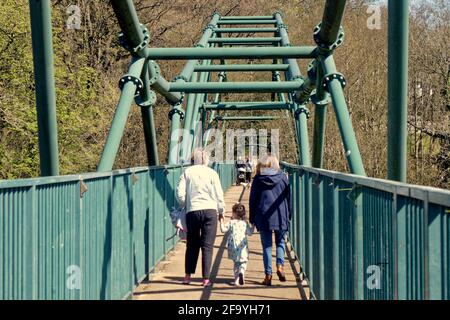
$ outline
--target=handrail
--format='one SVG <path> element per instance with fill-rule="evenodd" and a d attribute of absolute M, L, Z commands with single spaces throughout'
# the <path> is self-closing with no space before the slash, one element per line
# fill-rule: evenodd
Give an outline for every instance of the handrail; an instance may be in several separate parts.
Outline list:
<path fill-rule="evenodd" d="M 102 172 L 93 172 L 69 175 L 61 176 L 40 177 L 36 178 L 30 178 L 10 180 L 0 180 L 0 189 L 28 187 L 33 186 L 43 185 L 77 181 L 91 179 L 106 177 L 113 176 L 111 177 L 133 173 L 139 173 L 144 172 L 150 170 L 167 169 L 174 169 L 186 167 L 186 165 L 178 164 L 180 165 L 170 165 L 150 166 L 146 166 L 123 169 L 118 169 L 110 171 Z"/>
<path fill-rule="evenodd" d="M 366 177 L 347 173 L 344 173 L 328 170 L 308 167 L 282 162 L 281 163 L 284 167 L 301 170 L 307 172 L 319 174 L 330 178 L 337 179 L 347 182 L 392 193 L 395 192 L 399 195 L 401 195 L 425 201 L 426 193 L 428 194 L 428 200 L 433 203 L 444 206 L 450 207 L 450 190 L 441 189 L 427 186 L 415 185 L 382 179 Z"/>
<path fill-rule="evenodd" d="M 450 191 L 354 175 L 284 163 L 282 168 L 288 173 L 291 184 L 292 218 L 289 240 L 293 247 L 315 298 L 345 300 L 351 299 L 400 300 L 410 299 L 429 300 L 445 300 L 450 298 L 449 266 L 450 256 Z"/>
<path fill-rule="evenodd" d="M 175 232 L 168 213 L 177 205 L 176 188 L 183 166 L 167 166 L 141 167 L 98 173 L 5 181 L 0 182 L 0 284 L 0 300 L 37 299 L 65 299 L 74 300 L 111 299 L 115 300 L 129 297 L 137 284 L 144 279 L 178 242 L 177 238 L 166 239 Z M 212 167 L 219 174 L 223 190 L 228 189 L 234 182 L 234 164 L 215 163 Z M 70 283 L 68 279 L 73 273 L 74 277 L 81 272 L 80 282 Z"/>

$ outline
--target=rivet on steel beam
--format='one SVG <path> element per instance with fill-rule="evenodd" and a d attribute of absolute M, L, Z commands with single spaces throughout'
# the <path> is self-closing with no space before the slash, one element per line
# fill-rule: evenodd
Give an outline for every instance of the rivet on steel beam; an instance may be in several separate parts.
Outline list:
<path fill-rule="evenodd" d="M 119 83 L 119 87 L 122 91 L 126 83 L 131 82 L 136 86 L 136 94 L 139 94 L 143 87 L 143 83 L 141 79 L 130 75 L 126 75 L 120 79 Z"/>
<path fill-rule="evenodd" d="M 150 107 L 154 106 L 157 100 L 157 96 L 155 92 L 151 90 L 150 89 L 149 94 L 146 100 L 143 100 L 142 96 L 140 95 L 136 97 L 135 102 L 139 107 Z"/>
<path fill-rule="evenodd" d="M 333 51 L 342 45 L 344 41 L 345 37 L 345 33 L 343 28 L 341 25 L 339 34 L 335 42 L 331 44 L 328 44 L 324 43 L 320 36 L 320 34 L 322 27 L 322 22 L 321 22 L 314 28 L 314 32 L 313 34 L 314 40 L 318 46 L 322 49 L 326 51 Z"/>
<path fill-rule="evenodd" d="M 169 111 L 168 116 L 171 121 L 172 119 L 174 114 L 178 114 L 180 115 L 180 119 L 183 120 L 185 116 L 185 115 L 184 111 L 176 107 L 173 108 L 173 109 Z"/>
<path fill-rule="evenodd" d="M 324 76 L 322 83 L 322 85 L 324 88 L 328 88 L 329 83 L 333 80 L 338 80 L 343 88 L 345 88 L 346 84 L 347 84 L 346 81 L 345 77 L 340 73 L 334 73 L 332 74 L 328 74 Z"/>
<path fill-rule="evenodd" d="M 309 109 L 304 106 L 300 106 L 295 112 L 294 115 L 295 119 L 299 119 L 300 114 L 304 113 L 305 114 L 306 114 L 308 120 L 310 117 L 310 113 Z"/>
<path fill-rule="evenodd" d="M 150 39 L 150 34 L 147 28 L 142 24 L 140 24 L 141 29 L 143 36 L 143 41 L 135 47 L 130 46 L 127 42 L 125 38 L 125 36 L 123 32 L 119 34 L 119 43 L 121 46 L 132 54 L 137 54 L 148 46 Z"/>

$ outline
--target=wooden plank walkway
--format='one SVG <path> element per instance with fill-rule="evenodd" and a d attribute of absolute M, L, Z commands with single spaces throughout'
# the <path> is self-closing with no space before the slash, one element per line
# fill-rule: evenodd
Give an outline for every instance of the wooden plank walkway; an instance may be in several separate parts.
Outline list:
<path fill-rule="evenodd" d="M 201 261 L 200 257 L 196 273 L 190 286 L 181 284 L 184 276 L 184 264 L 185 244 L 180 242 L 169 255 L 166 261 L 161 262 L 154 273 L 150 276 L 150 280 L 142 283 L 136 288 L 133 299 L 140 300 L 268 300 L 294 300 L 307 299 L 309 294 L 307 288 L 303 288 L 300 283 L 298 272 L 300 270 L 298 262 L 291 258 L 286 257 L 285 270 L 288 282 L 280 283 L 275 273 L 271 288 L 260 284 L 264 277 L 264 273 L 262 257 L 262 248 L 259 233 L 255 232 L 253 236 L 249 237 L 250 258 L 246 275 L 246 284 L 242 286 L 233 286 L 233 262 L 227 258 L 226 240 L 219 227 L 215 243 L 211 278 L 214 286 L 205 289 L 201 285 Z M 232 186 L 225 196 L 226 204 L 226 222 L 230 218 L 232 205 L 237 202 L 243 190 L 242 186 Z M 249 192 L 247 188 L 241 201 L 248 207 L 248 200 Z M 293 254 L 288 251 L 287 256 Z"/>

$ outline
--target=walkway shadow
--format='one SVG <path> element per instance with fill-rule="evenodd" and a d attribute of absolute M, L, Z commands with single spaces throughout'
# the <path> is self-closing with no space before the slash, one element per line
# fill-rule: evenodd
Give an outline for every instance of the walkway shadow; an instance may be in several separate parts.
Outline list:
<path fill-rule="evenodd" d="M 103 254 L 102 273 L 101 280 L 100 299 L 104 300 L 108 299 L 108 282 L 109 284 L 108 278 L 110 274 L 110 267 L 112 255 L 112 189 L 111 188 L 108 197 L 108 204 L 106 220 L 105 225 L 105 239 L 103 247 Z"/>
<path fill-rule="evenodd" d="M 227 239 L 224 235 L 220 245 L 212 267 L 211 274 L 211 279 L 213 283 L 213 285 L 209 287 L 204 288 L 202 295 L 200 299 L 201 300 L 209 300 L 211 296 L 212 290 L 214 286 L 214 283 L 218 274 L 220 266 L 220 263 L 224 254 L 226 246 Z"/>
<path fill-rule="evenodd" d="M 295 263 L 297 260 L 300 266 L 300 260 L 299 262 L 298 259 L 296 255 L 292 250 L 292 248 L 290 244 L 286 246 L 286 251 L 288 258 L 289 263 L 295 276 L 298 289 L 302 300 L 309 300 L 309 299 L 305 291 L 305 288 L 309 290 L 309 285 L 307 286 L 303 286 L 301 276 L 302 272 L 301 267 L 301 265 L 299 270 L 297 270 Z"/>
<path fill-rule="evenodd" d="M 267 296 L 258 295 L 252 294 L 247 294 L 239 293 L 239 296 L 243 296 L 252 297 L 256 298 L 267 299 Z M 223 292 L 219 293 L 222 295 L 226 295 L 235 296 L 235 293 L 227 292 Z M 289 300 L 291 299 L 285 298 L 272 297 L 271 299 L 274 300 Z M 232 299 L 231 296 L 230 299 Z"/>
<path fill-rule="evenodd" d="M 174 294 L 184 292 L 196 292 L 203 291 L 203 292 L 212 287 L 206 288 L 201 287 L 201 281 L 196 284 L 186 285 L 180 284 L 180 288 L 174 289 L 154 291 L 146 291 L 136 292 L 135 295 L 145 295 L 152 294 L 150 295 L 165 294 Z M 220 289 L 220 294 L 227 294 L 223 291 L 230 291 L 229 295 L 236 295 L 236 292 L 232 292 L 239 288 L 239 295 L 247 295 L 245 294 L 241 294 L 242 290 L 259 290 L 263 289 L 265 293 L 274 290 L 278 290 L 281 288 L 295 288 L 298 286 L 292 285 L 289 286 L 285 285 L 274 285 L 267 287 L 260 285 L 248 285 L 236 287 L 237 286 L 231 285 L 228 287 Z M 229 279 L 222 279 L 225 283 L 229 283 Z M 165 284 L 166 282 L 161 281 L 156 283 L 161 283 Z M 258 296 L 264 298 L 269 297 L 268 296 Z M 277 299 L 275 295 L 274 294 L 274 299 Z M 215 283 L 221 283 L 220 281 Z"/>

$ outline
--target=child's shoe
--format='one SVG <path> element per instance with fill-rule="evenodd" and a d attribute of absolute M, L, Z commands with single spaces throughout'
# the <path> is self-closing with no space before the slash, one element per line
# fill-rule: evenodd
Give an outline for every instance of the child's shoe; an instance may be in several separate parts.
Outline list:
<path fill-rule="evenodd" d="M 237 276 L 236 278 L 235 276 L 235 281 L 233 283 L 234 286 L 238 286 L 239 284 L 239 276 Z"/>

